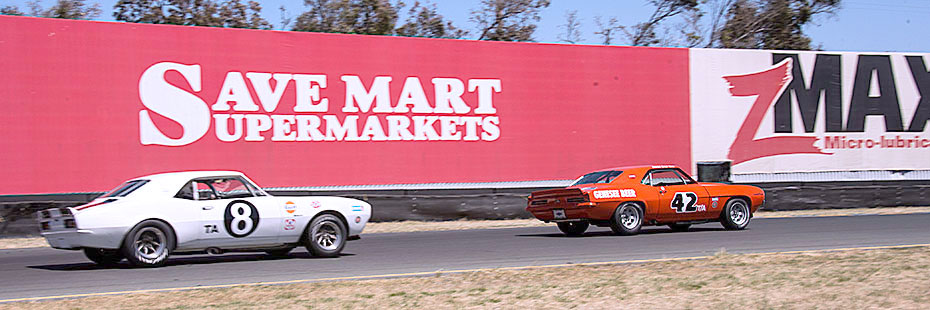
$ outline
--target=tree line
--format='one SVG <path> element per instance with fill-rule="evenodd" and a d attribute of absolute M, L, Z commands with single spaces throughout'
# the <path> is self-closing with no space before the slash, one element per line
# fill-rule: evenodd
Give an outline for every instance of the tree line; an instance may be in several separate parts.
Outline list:
<path fill-rule="evenodd" d="M 811 24 L 818 16 L 834 14 L 839 8 L 840 0 L 645 0 L 653 10 L 647 19 L 631 24 L 622 24 L 617 16 L 595 16 L 594 22 L 599 45 L 622 44 L 636 46 L 675 46 L 721 48 L 809 50 L 813 48 L 810 37 L 804 33 L 804 26 Z M 479 40 L 530 42 L 541 18 L 540 12 L 550 6 L 550 0 L 483 0 L 470 12 L 469 21 L 475 26 L 471 31 L 456 25 L 439 14 L 436 3 L 415 1 L 409 5 L 401 0 L 303 0 L 306 11 L 293 16 L 282 6 L 280 10 L 280 30 L 438 38 L 471 38 Z M 259 29 L 271 29 L 272 25 L 261 16 L 262 6 L 258 2 L 250 0 L 120 0 L 114 5 L 113 18 L 123 22 Z M 14 6 L 0 7 L 0 14 L 76 19 L 96 19 L 102 12 L 97 4 L 90 5 L 84 0 L 58 0 L 46 9 L 38 0 L 28 2 L 26 11 Z M 558 38 L 562 42 L 573 44 L 583 42 L 582 27 L 584 22 L 575 11 L 567 11 Z"/>

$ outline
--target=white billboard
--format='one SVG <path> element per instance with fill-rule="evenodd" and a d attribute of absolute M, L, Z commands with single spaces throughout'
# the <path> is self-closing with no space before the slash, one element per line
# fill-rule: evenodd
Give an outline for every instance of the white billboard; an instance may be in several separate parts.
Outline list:
<path fill-rule="evenodd" d="M 731 160 L 733 174 L 796 172 L 882 170 L 930 170 L 930 137 L 928 119 L 930 115 L 930 53 L 865 53 L 690 49 L 690 95 L 693 161 Z"/>

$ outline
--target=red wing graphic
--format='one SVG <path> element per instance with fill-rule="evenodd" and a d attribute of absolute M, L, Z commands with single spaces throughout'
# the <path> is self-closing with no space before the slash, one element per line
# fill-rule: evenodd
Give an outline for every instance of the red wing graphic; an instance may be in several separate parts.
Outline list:
<path fill-rule="evenodd" d="M 728 158 L 733 161 L 733 165 L 758 158 L 777 155 L 805 153 L 810 154 L 828 154 L 813 145 L 817 137 L 774 137 L 754 139 L 766 112 L 782 94 L 792 80 L 792 59 L 788 58 L 769 69 L 764 71 L 743 75 L 735 75 L 722 77 L 730 84 L 730 93 L 734 96 L 758 96 L 739 130 L 736 137 L 730 147 Z"/>

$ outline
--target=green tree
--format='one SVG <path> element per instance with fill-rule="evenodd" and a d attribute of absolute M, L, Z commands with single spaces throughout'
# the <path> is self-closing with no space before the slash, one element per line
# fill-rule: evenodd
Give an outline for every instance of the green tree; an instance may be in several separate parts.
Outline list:
<path fill-rule="evenodd" d="M 536 23 L 540 20 L 539 11 L 549 6 L 550 0 L 482 0 L 480 7 L 472 11 L 470 20 L 477 24 L 479 35 L 478 40 L 507 41 L 533 41 L 532 36 L 536 29 Z"/>
<path fill-rule="evenodd" d="M 728 48 L 749 49 L 756 49 L 761 48 L 761 43 L 762 32 L 766 29 L 765 20 L 758 18 L 757 13 L 760 9 L 755 3 L 745 0 L 738 0 L 727 10 L 727 18 L 718 38 L 720 47 Z"/>
<path fill-rule="evenodd" d="M 12 5 L 8 5 L 1 8 L 0 9 L 0 15 L 7 15 L 22 16 L 25 14 L 21 11 L 20 11 L 18 7 Z"/>
<path fill-rule="evenodd" d="M 382 35 L 390 35 L 394 33 L 394 27 L 398 17 L 397 8 L 387 0 L 305 0 L 305 5 L 311 7 L 309 11 L 303 13 L 296 18 L 295 27 L 291 30 L 302 31 L 346 33 Z"/>
<path fill-rule="evenodd" d="M 27 3 L 31 11 L 29 15 L 33 16 L 50 18 L 79 19 L 89 20 L 98 17 L 101 12 L 98 4 L 87 5 L 84 0 L 59 0 L 47 10 L 42 8 L 40 1 L 31 1 Z"/>
<path fill-rule="evenodd" d="M 628 27 L 622 28 L 629 39 L 630 45 L 637 46 L 649 46 L 658 44 L 662 42 L 662 37 L 656 32 L 659 28 L 660 23 L 684 12 L 695 10 L 698 4 L 698 0 L 648 0 L 655 8 L 649 19 L 644 22 Z"/>
<path fill-rule="evenodd" d="M 560 26 L 565 32 L 561 33 L 557 36 L 560 41 L 566 42 L 571 44 L 575 44 L 582 41 L 581 34 L 581 21 L 577 14 L 577 10 L 573 10 L 565 12 L 566 23 Z"/>
<path fill-rule="evenodd" d="M 833 15 L 840 5 L 840 0 L 737 0 L 727 10 L 726 21 L 720 31 L 718 42 L 719 47 L 732 48 L 803 50 L 811 50 L 811 38 L 803 32 L 803 26 L 810 24 L 817 15 Z"/>
<path fill-rule="evenodd" d="M 418 37 L 439 38 L 461 38 L 467 35 L 467 31 L 453 26 L 452 21 L 445 21 L 442 16 L 438 12 L 435 4 L 428 3 L 421 5 L 419 1 L 415 1 L 413 6 L 409 9 L 407 18 L 404 24 L 396 29 L 395 33 L 400 36 Z"/>
<path fill-rule="evenodd" d="M 236 28 L 265 29 L 271 29 L 270 23 L 261 17 L 260 13 L 262 9 L 260 4 L 255 1 L 250 1 L 246 4 L 241 3 L 240 0 L 227 0 L 220 8 L 218 14 L 223 23 L 223 27 Z"/>
<path fill-rule="evenodd" d="M 595 16 L 594 21 L 597 27 L 598 31 L 594 32 L 595 35 L 602 36 L 601 44 L 606 45 L 611 45 L 616 36 L 618 32 L 623 30 L 624 28 L 619 22 L 616 17 L 611 17 L 604 23 L 601 16 Z"/>
<path fill-rule="evenodd" d="M 137 23 L 167 24 L 201 26 L 262 29 L 270 29 L 270 24 L 261 17 L 261 5 L 255 1 L 249 1 L 244 4 L 239 0 L 228 0 L 222 3 L 211 0 L 119 0 L 115 6 L 113 14 L 114 18 L 121 21 Z"/>
<path fill-rule="evenodd" d="M 113 16 L 116 20 L 134 23 L 140 23 L 163 24 L 169 23 L 165 11 L 172 9 L 167 7 L 171 4 L 166 0 L 119 0 L 114 6 Z"/>

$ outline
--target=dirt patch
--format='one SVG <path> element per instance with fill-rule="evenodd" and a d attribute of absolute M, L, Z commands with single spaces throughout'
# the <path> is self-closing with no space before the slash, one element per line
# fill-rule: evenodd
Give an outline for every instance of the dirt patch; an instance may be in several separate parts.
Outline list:
<path fill-rule="evenodd" d="M 45 247 L 49 246 L 44 237 L 19 237 L 17 238 L 0 238 L 0 249 L 32 248 L 37 247 Z"/>
<path fill-rule="evenodd" d="M 225 308 L 275 309 L 403 308 L 474 309 L 554 309 L 575 308 L 614 309 L 618 308 L 689 309 L 847 309 L 876 308 L 921 309 L 930 303 L 930 246 L 896 249 L 843 251 L 796 254 L 762 254 L 734 255 L 723 252 L 706 259 L 636 264 L 583 266 L 513 270 L 497 270 L 407 278 L 310 283 L 267 286 L 255 286 L 107 296 L 78 299 L 0 304 L 0 309 L 110 309 L 133 308 L 181 309 Z"/>

